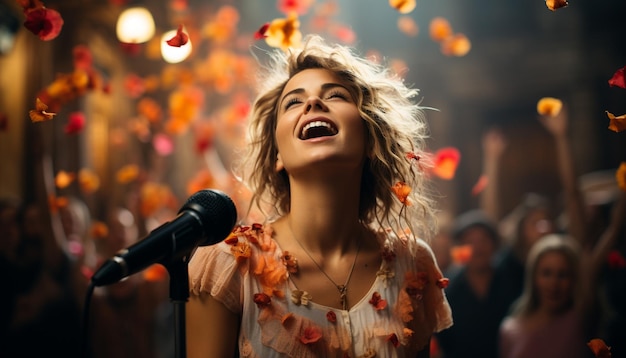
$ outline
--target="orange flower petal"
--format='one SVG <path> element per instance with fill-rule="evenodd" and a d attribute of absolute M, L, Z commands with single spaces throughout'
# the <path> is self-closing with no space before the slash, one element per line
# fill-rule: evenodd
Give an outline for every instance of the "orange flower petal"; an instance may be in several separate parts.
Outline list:
<path fill-rule="evenodd" d="M 460 161 L 460 152 L 455 148 L 451 147 L 447 147 L 439 150 L 435 153 L 434 166 L 432 170 L 435 175 L 442 179 L 449 180 L 454 178 L 456 170 Z"/>
<path fill-rule="evenodd" d="M 96 173 L 88 169 L 83 168 L 79 171 L 78 176 L 78 180 L 80 188 L 83 192 L 88 193 L 93 193 L 99 188 L 100 184 L 100 180 Z"/>
<path fill-rule="evenodd" d="M 548 9 L 549 9 L 552 11 L 554 11 L 560 8 L 562 8 L 568 6 L 568 1 L 566 0 L 546 0 L 545 2 Z"/>
<path fill-rule="evenodd" d="M 561 110 L 563 105 L 561 100 L 556 98 L 550 97 L 542 97 L 537 103 L 537 110 L 538 114 L 546 116 L 554 117 L 558 115 Z"/>
<path fill-rule="evenodd" d="M 159 264 L 153 264 L 143 271 L 142 275 L 145 280 L 149 282 L 159 282 L 163 281 L 167 278 L 168 274 L 167 269 L 163 265 Z"/>
<path fill-rule="evenodd" d="M 400 201 L 403 204 L 407 206 L 411 205 L 411 201 L 407 198 L 411 191 L 411 187 L 406 184 L 407 183 L 401 182 L 397 182 L 391 189 Z"/>
<path fill-rule="evenodd" d="M 596 358 L 610 358 L 611 356 L 610 347 L 607 346 L 603 340 L 598 338 L 595 338 L 590 340 L 587 344 L 587 346 L 591 349 L 594 354 Z"/>
<path fill-rule="evenodd" d="M 449 22 L 444 18 L 440 17 L 436 17 L 431 20 L 429 27 L 429 33 L 432 40 L 437 42 L 441 42 L 451 36 L 452 36 L 452 28 Z"/>
<path fill-rule="evenodd" d="M 469 39 L 463 34 L 458 33 L 448 37 L 441 42 L 441 51 L 444 55 L 449 56 L 454 56 L 461 57 L 466 55 L 470 51 L 471 47 L 471 43 Z"/>
<path fill-rule="evenodd" d="M 471 245 L 458 245 L 450 248 L 450 255 L 453 262 L 460 265 L 464 264 L 468 262 L 472 255 L 472 249 Z"/>
<path fill-rule="evenodd" d="M 292 13 L 286 18 L 274 19 L 270 24 L 266 32 L 265 42 L 270 46 L 286 50 L 291 47 L 299 48 L 302 38 L 302 34 L 299 29 L 300 27 L 300 22 L 296 13 Z"/>
<path fill-rule="evenodd" d="M 415 9 L 416 5 L 416 1 L 414 0 L 389 0 L 389 3 L 391 7 L 395 9 L 399 12 L 403 14 L 405 14 L 409 13 Z"/>
<path fill-rule="evenodd" d="M 417 36 L 419 34 L 419 30 L 418 26 L 411 16 L 400 16 L 397 21 L 398 30 L 408 36 L 413 37 Z"/>
<path fill-rule="evenodd" d="M 57 188 L 62 189 L 68 187 L 74 180 L 76 176 L 74 173 L 63 171 L 59 171 L 55 177 L 55 184 Z"/>
<path fill-rule="evenodd" d="M 47 112 L 48 106 L 44 103 L 38 98 L 36 100 L 36 105 L 35 110 L 30 110 L 29 113 L 32 122 L 39 122 L 49 120 L 53 118 L 56 114 L 56 113 Z"/>
<path fill-rule="evenodd" d="M 608 128 L 609 129 L 615 132 L 619 132 L 625 130 L 626 128 L 626 114 L 618 116 L 616 116 L 607 110 L 606 113 L 610 121 Z"/>
<path fill-rule="evenodd" d="M 471 192 L 473 196 L 475 196 L 479 194 L 485 189 L 488 184 L 488 178 L 485 174 L 481 175 L 474 185 Z"/>

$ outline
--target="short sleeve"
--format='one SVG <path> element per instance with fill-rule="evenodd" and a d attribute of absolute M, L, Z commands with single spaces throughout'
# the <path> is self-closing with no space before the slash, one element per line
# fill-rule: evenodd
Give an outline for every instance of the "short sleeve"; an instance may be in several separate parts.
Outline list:
<path fill-rule="evenodd" d="M 428 276 L 427 285 L 423 297 L 424 318 L 427 331 L 423 333 L 430 335 L 450 327 L 453 323 L 451 308 L 445 295 L 444 289 L 447 284 L 447 279 L 443 277 L 442 273 L 438 266 L 433 252 L 429 245 L 422 240 L 418 240 L 416 255 L 416 264 L 418 272 L 426 272 Z"/>
<path fill-rule="evenodd" d="M 242 310 L 241 295 L 241 278 L 240 269 L 234 257 L 230 251 L 230 246 L 223 242 L 217 244 L 208 246 L 203 246 L 196 249 L 188 265 L 190 288 L 190 294 L 195 295 L 199 295 L 203 293 L 208 293 L 213 297 L 224 304 L 229 310 L 237 314 L 241 314 Z"/>

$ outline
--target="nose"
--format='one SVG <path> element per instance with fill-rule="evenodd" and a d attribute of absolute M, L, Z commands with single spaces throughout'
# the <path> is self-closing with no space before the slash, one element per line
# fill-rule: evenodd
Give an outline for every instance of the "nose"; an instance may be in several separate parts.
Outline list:
<path fill-rule="evenodd" d="M 306 101 L 304 108 L 304 114 L 306 114 L 310 112 L 310 111 L 317 110 L 325 111 L 328 109 L 327 108 L 323 101 L 317 96 L 310 96 Z"/>

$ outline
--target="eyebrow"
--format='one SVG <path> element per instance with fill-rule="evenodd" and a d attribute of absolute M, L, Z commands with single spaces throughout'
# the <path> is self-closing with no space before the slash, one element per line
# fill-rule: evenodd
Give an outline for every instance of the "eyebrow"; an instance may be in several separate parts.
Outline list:
<path fill-rule="evenodd" d="M 297 88 L 290 91 L 283 96 L 279 103 L 279 106 L 282 106 L 283 101 L 288 97 L 293 94 L 300 94 L 305 92 L 305 88 Z M 326 91 L 331 88 L 340 87 L 345 89 L 348 90 L 347 87 L 341 84 L 337 83 L 331 83 L 333 82 L 329 83 L 325 83 L 321 85 L 322 92 Z"/>

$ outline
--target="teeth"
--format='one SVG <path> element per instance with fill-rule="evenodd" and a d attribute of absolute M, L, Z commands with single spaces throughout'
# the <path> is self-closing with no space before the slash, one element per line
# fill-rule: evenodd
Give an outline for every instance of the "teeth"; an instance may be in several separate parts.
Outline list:
<path fill-rule="evenodd" d="M 315 122 L 311 122 L 304 126 L 301 133 L 301 137 L 304 138 L 306 137 L 306 134 L 309 129 L 317 127 L 325 127 L 329 129 L 331 133 L 336 134 L 337 132 L 335 128 L 329 123 L 321 121 L 313 121 Z"/>

